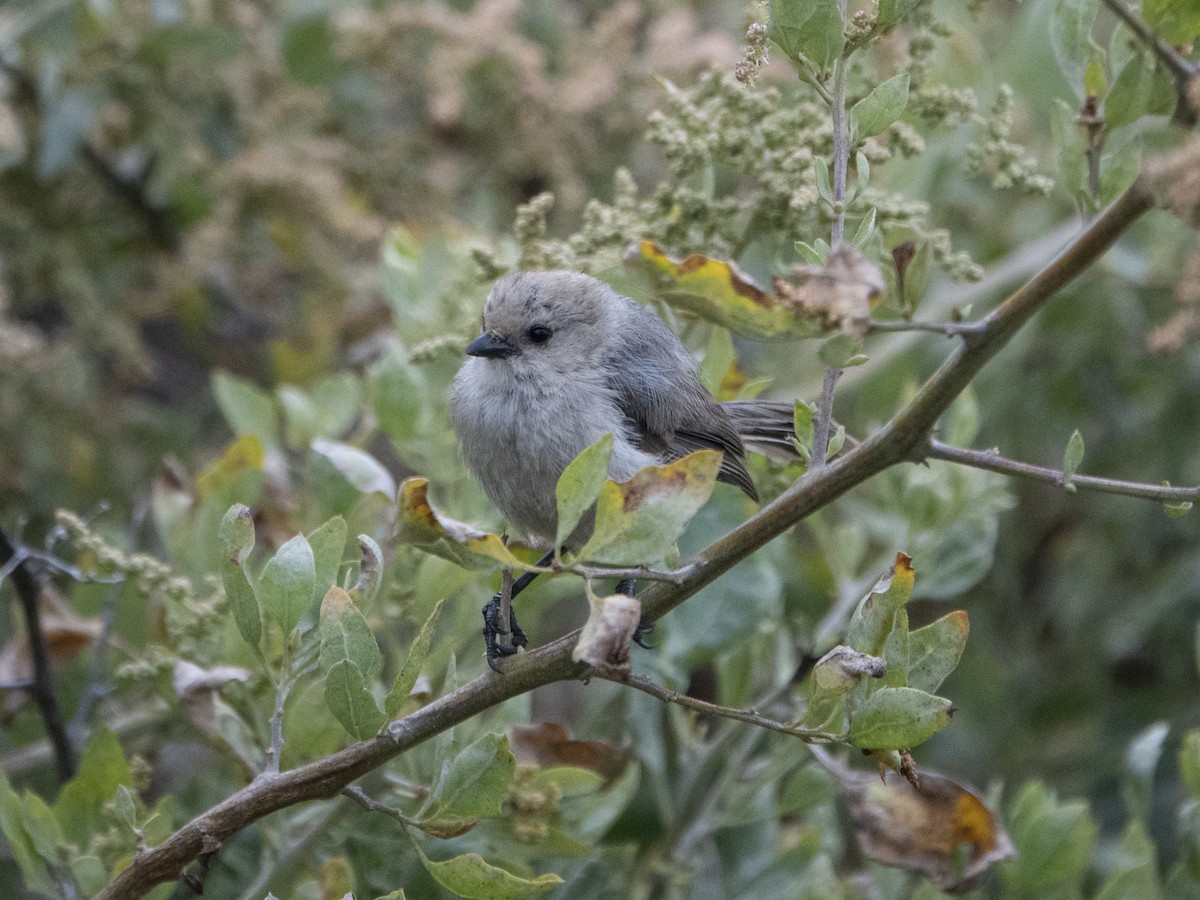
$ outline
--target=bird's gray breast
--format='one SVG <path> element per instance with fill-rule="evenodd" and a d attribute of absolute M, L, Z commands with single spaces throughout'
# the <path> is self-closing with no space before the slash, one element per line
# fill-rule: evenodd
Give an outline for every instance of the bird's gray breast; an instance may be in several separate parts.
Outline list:
<path fill-rule="evenodd" d="M 557 528 L 556 484 L 564 469 L 581 451 L 608 432 L 616 433 L 622 467 L 641 467 L 625 459 L 632 448 L 625 434 L 625 421 L 599 371 L 573 375 L 570 379 L 545 377 L 506 362 L 471 359 L 460 369 L 452 394 L 452 416 L 465 459 L 494 504 L 526 536 L 552 542 Z"/>

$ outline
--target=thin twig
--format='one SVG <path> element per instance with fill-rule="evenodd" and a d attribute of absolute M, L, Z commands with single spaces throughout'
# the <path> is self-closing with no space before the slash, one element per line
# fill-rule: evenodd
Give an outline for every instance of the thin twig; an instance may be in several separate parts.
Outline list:
<path fill-rule="evenodd" d="M 986 327 L 984 323 L 979 321 L 958 323 L 954 322 L 935 322 L 904 320 L 872 320 L 868 326 L 868 332 L 890 333 L 903 332 L 928 332 L 941 334 L 951 337 L 967 337 L 982 333 Z"/>
<path fill-rule="evenodd" d="M 75 754 L 59 706 L 53 683 L 48 649 L 41 625 L 39 602 L 40 588 L 28 564 L 29 553 L 26 547 L 14 547 L 4 532 L 0 530 L 0 558 L 6 567 L 15 559 L 10 575 L 14 588 L 23 610 L 27 629 L 33 668 L 33 683 L 27 690 L 39 708 L 47 734 L 54 749 L 57 772 L 60 784 L 70 780 L 75 772 Z"/>
<path fill-rule="evenodd" d="M 937 440 L 930 440 L 927 452 L 929 457 L 970 467 L 1039 481 L 1064 487 L 1067 481 L 1062 471 L 1021 462 L 1003 457 L 993 450 L 982 451 L 957 448 Z M 1174 487 L 1074 474 L 1068 482 L 1080 489 L 1140 498 L 1167 503 L 1194 502 L 1200 501 L 1200 487 Z"/>
<path fill-rule="evenodd" d="M 615 578 L 621 580 L 630 579 L 650 581 L 659 581 L 675 584 L 682 584 L 689 574 L 690 568 L 686 566 L 677 569 L 664 571 L 646 567 L 632 567 L 626 568 L 585 565 L 565 565 L 560 570 L 588 579 Z"/>
<path fill-rule="evenodd" d="M 369 811 L 381 813 L 388 816 L 405 825 L 416 824 L 414 820 L 395 808 L 382 803 L 369 796 L 363 789 L 354 785 L 342 789 L 341 794 L 355 801 Z"/>
<path fill-rule="evenodd" d="M 674 703 L 702 713 L 742 722 L 795 737 L 807 743 L 816 742 L 833 742 L 843 739 L 844 735 L 787 724 L 764 716 L 753 709 L 741 709 L 710 703 L 667 688 L 647 677 L 613 669 L 607 670 L 595 669 L 594 674 L 599 678 L 634 688 L 669 703 Z"/>
<path fill-rule="evenodd" d="M 810 469 L 819 468 L 825 464 L 828 451 L 832 422 L 832 410 L 836 385 L 844 370 L 834 367 L 828 367 L 825 371 L 821 395 L 813 422 L 814 433 L 812 450 L 809 465 Z"/>
<path fill-rule="evenodd" d="M 1121 0 L 1104 0 L 1105 5 L 1130 28 L 1142 43 L 1146 45 L 1172 73 L 1181 86 L 1197 73 L 1197 68 L 1154 34 L 1143 22 L 1126 9 Z"/>
<path fill-rule="evenodd" d="M 834 204 L 831 237 L 831 246 L 835 251 L 842 244 L 844 231 L 846 182 L 849 157 L 849 137 L 847 130 L 845 101 L 846 85 L 847 51 L 843 50 L 834 63 L 832 87 L 829 103 L 831 110 L 833 137 L 833 182 L 832 187 Z M 848 0 L 837 0 L 842 22 L 847 18 Z"/>

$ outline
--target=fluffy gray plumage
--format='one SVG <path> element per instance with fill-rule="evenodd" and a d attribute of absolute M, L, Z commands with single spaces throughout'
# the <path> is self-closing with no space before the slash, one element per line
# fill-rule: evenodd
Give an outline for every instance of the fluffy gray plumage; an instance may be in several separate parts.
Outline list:
<path fill-rule="evenodd" d="M 578 453 L 610 431 L 615 435 L 609 477 L 624 482 L 645 466 L 671 461 L 697 449 L 712 448 L 724 452 L 719 478 L 758 500 L 755 488 L 743 462 L 747 442 L 755 449 L 791 451 L 792 405 L 751 400 L 719 404 L 696 379 L 695 364 L 680 341 L 652 312 L 588 275 L 563 271 L 514 273 L 498 280 L 487 297 L 483 314 L 483 333 L 470 347 L 452 389 L 452 420 L 466 461 L 495 505 L 528 538 L 547 544 L 554 540 L 557 523 L 555 488 L 559 476 Z M 577 544 L 592 530 L 587 518 L 568 543 Z"/>

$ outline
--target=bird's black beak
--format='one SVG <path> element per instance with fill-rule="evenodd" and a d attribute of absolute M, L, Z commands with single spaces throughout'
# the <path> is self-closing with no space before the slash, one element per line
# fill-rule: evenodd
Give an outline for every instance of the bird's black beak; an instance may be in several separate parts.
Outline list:
<path fill-rule="evenodd" d="M 486 358 L 505 359 L 512 357 L 519 352 L 517 348 L 501 335 L 493 331 L 487 331 L 482 334 L 469 345 L 466 351 L 467 355 Z"/>

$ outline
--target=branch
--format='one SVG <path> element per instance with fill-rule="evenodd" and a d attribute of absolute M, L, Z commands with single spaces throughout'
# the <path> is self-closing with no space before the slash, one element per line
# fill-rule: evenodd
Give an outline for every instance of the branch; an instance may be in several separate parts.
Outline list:
<path fill-rule="evenodd" d="M 832 409 L 836 385 L 844 370 L 834 367 L 827 367 L 824 375 L 822 391 L 813 423 L 814 433 L 812 450 L 809 462 L 809 468 L 818 468 L 824 465 L 828 451 L 832 421 Z"/>
<path fill-rule="evenodd" d="M 981 334 L 986 326 L 981 322 L 930 322 L 906 320 L 888 320 L 882 321 L 872 320 L 868 326 L 868 333 L 925 332 L 937 333 L 952 337 L 961 337 Z"/>
<path fill-rule="evenodd" d="M 1008 343 L 1023 324 L 1059 290 L 1095 261 L 1152 203 L 1146 177 L 1141 177 L 1051 262 L 986 317 L 983 333 L 967 338 L 892 421 L 862 443 L 823 466 L 812 469 L 773 502 L 696 556 L 679 584 L 654 583 L 639 595 L 648 622 L 661 617 L 802 519 L 888 467 L 918 458 L 936 421 L 984 365 Z M 159 846 L 137 857 L 95 900 L 131 900 L 142 896 L 155 885 L 178 878 L 184 867 L 203 852 L 214 851 L 237 832 L 273 812 L 301 802 L 335 795 L 350 783 L 412 747 L 500 703 L 552 682 L 584 677 L 588 668 L 569 659 L 580 632 L 572 632 L 542 647 L 507 660 L 503 677 L 488 672 L 409 716 L 392 722 L 379 737 L 352 745 L 325 758 L 276 776 L 262 777 L 187 823 Z"/>
<path fill-rule="evenodd" d="M 1139 19 L 1127 10 L 1121 0 L 1104 0 L 1104 4 L 1146 45 L 1173 74 L 1176 80 L 1182 101 L 1186 103 L 1184 87 L 1197 72 L 1197 68 L 1158 37 Z"/>
<path fill-rule="evenodd" d="M 24 614 L 28 635 L 33 668 L 33 678 L 28 690 L 40 711 L 47 734 L 54 750 L 57 772 L 60 783 L 68 782 L 75 772 L 75 756 L 58 703 L 51 674 L 49 653 L 41 625 L 39 604 L 40 586 L 29 568 L 27 548 L 15 548 L 6 535 L 0 530 L 0 563 L 9 574 Z"/>
<path fill-rule="evenodd" d="M 826 743 L 844 739 L 844 735 L 790 725 L 763 716 L 753 709 L 741 709 L 723 706 L 703 701 L 661 686 L 648 677 L 615 670 L 594 669 L 593 674 L 602 679 L 632 687 L 668 703 L 675 703 L 701 713 L 743 722 L 798 738 L 805 743 L 821 742 Z"/>
<path fill-rule="evenodd" d="M 957 448 L 936 440 L 930 440 L 927 452 L 929 457 L 1002 474 L 1026 478 L 1063 487 L 1067 482 L 1063 472 L 1004 458 L 994 451 L 982 451 Z M 1069 479 L 1069 483 L 1082 489 L 1171 503 L 1200 501 L 1200 486 L 1189 488 L 1126 481 L 1076 474 Z"/>

